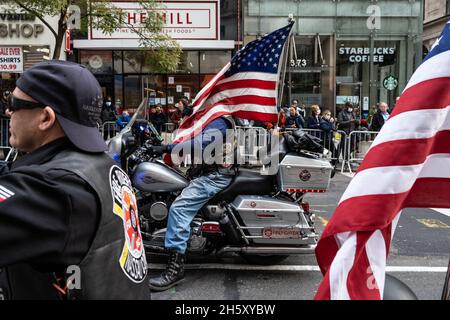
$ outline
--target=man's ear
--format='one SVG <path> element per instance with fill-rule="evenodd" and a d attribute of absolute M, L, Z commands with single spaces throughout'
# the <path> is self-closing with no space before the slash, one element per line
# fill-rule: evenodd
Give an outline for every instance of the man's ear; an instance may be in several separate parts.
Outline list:
<path fill-rule="evenodd" d="M 43 131 L 46 131 L 50 129 L 54 126 L 57 121 L 56 119 L 56 115 L 53 109 L 48 106 L 41 110 L 39 121 L 39 129 Z"/>

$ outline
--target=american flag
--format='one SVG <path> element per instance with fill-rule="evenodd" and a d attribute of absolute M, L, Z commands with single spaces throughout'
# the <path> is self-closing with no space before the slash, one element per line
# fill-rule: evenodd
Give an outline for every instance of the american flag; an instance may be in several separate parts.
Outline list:
<path fill-rule="evenodd" d="M 401 96 L 391 116 L 378 135 L 353 179 L 344 193 L 332 218 L 326 227 L 316 249 L 316 257 L 324 277 L 314 299 L 382 299 L 384 291 L 386 262 L 392 238 L 402 210 L 409 207 L 422 208 L 450 208 L 450 20 L 443 32 L 422 64 L 415 72 Z"/>
<path fill-rule="evenodd" d="M 277 108 L 277 97 L 280 74 L 282 68 L 285 44 L 289 38 L 293 23 L 290 24 L 269 34 L 263 36 L 249 43 L 237 52 L 230 62 L 199 92 L 193 102 L 193 114 L 184 120 L 175 134 L 174 143 L 179 143 L 196 135 L 213 120 L 221 116 L 228 115 L 251 120 L 257 120 L 267 122 L 277 122 L 278 115 Z"/>

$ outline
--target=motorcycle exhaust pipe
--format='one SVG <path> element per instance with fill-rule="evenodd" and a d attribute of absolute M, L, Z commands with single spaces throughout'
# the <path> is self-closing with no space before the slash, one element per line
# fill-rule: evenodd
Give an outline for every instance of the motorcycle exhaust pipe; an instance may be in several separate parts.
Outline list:
<path fill-rule="evenodd" d="M 227 246 L 219 250 L 217 254 L 220 255 L 224 255 L 228 253 L 238 253 L 253 254 L 280 255 L 303 254 L 314 254 L 315 248 L 316 248 L 316 244 L 306 246 L 302 247 L 263 247 L 259 246 L 251 247 L 247 246 L 243 247 L 235 247 Z"/>
<path fill-rule="evenodd" d="M 228 215 L 228 214 L 225 213 L 219 221 L 221 228 L 224 232 L 226 235 L 227 239 L 230 244 L 239 244 L 240 242 L 241 237 L 236 228 L 233 224 Z"/>

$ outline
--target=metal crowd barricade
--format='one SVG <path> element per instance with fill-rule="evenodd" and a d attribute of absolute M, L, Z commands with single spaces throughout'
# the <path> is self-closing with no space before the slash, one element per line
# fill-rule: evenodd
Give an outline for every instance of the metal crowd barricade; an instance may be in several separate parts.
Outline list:
<path fill-rule="evenodd" d="M 104 140 L 107 140 L 113 138 L 117 133 L 117 127 L 116 122 L 112 121 L 108 121 L 103 123 L 100 130 L 103 136 Z"/>
<path fill-rule="evenodd" d="M 341 172 L 343 172 L 346 164 L 347 144 L 348 140 L 345 132 L 341 130 L 327 132 L 320 129 L 316 129 L 302 128 L 300 130 L 322 140 L 322 146 L 329 151 L 328 158 L 335 161 L 337 163 L 342 163 Z M 286 128 L 285 131 L 294 131 L 299 129 L 293 128 Z"/>
<path fill-rule="evenodd" d="M 168 144 L 172 143 L 173 139 L 173 132 L 177 129 L 177 125 L 173 123 L 165 123 L 163 126 L 160 134 L 163 139 L 163 144 Z"/>
<path fill-rule="evenodd" d="M 163 133 L 164 132 L 171 133 L 177 129 L 177 125 L 174 123 L 165 123 L 162 128 Z"/>
<path fill-rule="evenodd" d="M 379 132 L 373 131 L 352 131 L 349 135 L 347 141 L 347 145 L 346 162 L 349 172 L 352 173 L 352 165 L 356 164 L 359 165 L 369 150 L 372 144 Z"/>
<path fill-rule="evenodd" d="M 267 150 L 269 141 L 270 133 L 266 129 L 259 127 L 247 127 L 235 126 L 235 137 L 237 145 L 237 160 L 239 164 L 247 165 L 252 166 L 261 166 L 262 162 L 260 158 L 260 154 L 266 154 L 259 152 L 263 149 Z"/>

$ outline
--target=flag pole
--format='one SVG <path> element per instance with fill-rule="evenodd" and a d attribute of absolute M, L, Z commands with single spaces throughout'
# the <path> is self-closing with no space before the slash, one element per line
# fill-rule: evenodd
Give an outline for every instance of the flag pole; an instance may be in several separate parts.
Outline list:
<path fill-rule="evenodd" d="M 281 106 L 281 102 L 283 95 L 284 88 L 284 84 L 289 56 L 289 48 L 291 44 L 291 40 L 293 36 L 292 32 L 293 28 L 292 27 L 289 34 L 289 38 L 285 43 L 285 47 L 284 47 L 282 52 L 282 56 L 279 61 L 283 61 L 282 65 L 280 68 L 281 83 L 281 88 L 277 87 L 279 88 L 277 100 L 277 108 L 278 110 L 278 105 L 280 105 L 280 112 L 278 112 L 277 122 L 275 126 L 276 129 L 279 129 L 278 124 L 280 120 Z M 289 17 L 288 22 L 293 24 L 295 21 L 293 18 Z"/>

